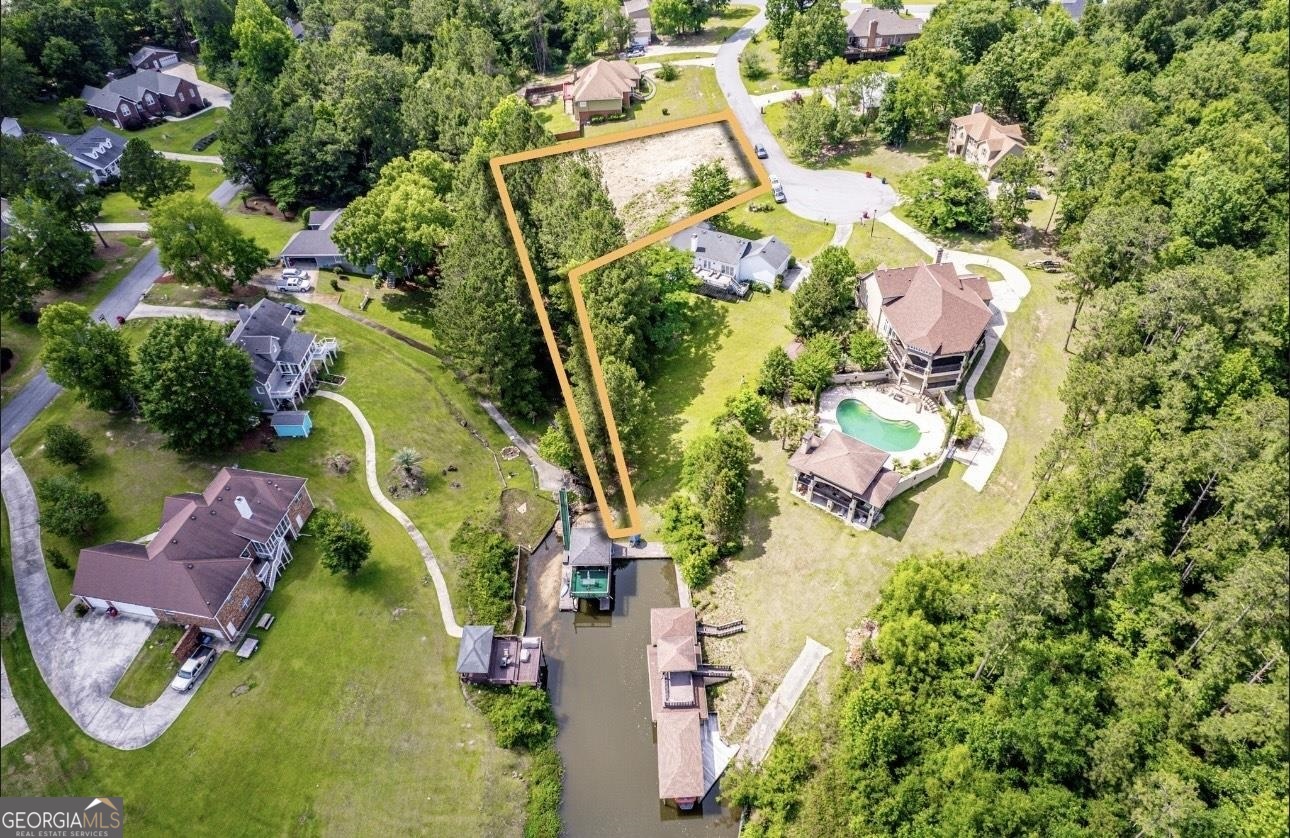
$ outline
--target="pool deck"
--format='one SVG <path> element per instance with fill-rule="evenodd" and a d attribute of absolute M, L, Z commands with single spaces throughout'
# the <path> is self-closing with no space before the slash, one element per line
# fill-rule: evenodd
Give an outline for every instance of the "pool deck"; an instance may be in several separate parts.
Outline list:
<path fill-rule="evenodd" d="M 838 406 L 847 399 L 854 399 L 866 405 L 880 418 L 895 421 L 911 421 L 919 428 L 921 435 L 919 442 L 913 448 L 892 454 L 892 458 L 907 462 L 911 460 L 938 456 L 943 448 L 946 426 L 938 411 L 930 411 L 918 400 L 902 403 L 870 386 L 858 385 L 842 385 L 830 389 L 822 394 L 818 413 L 823 434 L 835 429 L 841 430 L 836 417 Z"/>

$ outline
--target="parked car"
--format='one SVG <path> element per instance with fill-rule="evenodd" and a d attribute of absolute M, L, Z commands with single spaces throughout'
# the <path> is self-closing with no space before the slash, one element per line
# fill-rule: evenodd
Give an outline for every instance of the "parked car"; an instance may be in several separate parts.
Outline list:
<path fill-rule="evenodd" d="M 306 309 L 301 305 L 292 303 L 288 303 L 284 306 L 292 315 L 302 316 L 306 313 Z"/>
<path fill-rule="evenodd" d="M 284 279 L 289 278 L 295 278 L 303 280 L 310 278 L 308 272 L 297 268 L 284 268 L 281 273 L 281 275 Z"/>
<path fill-rule="evenodd" d="M 786 202 L 786 196 L 782 187 L 778 184 L 774 184 L 772 187 L 772 196 L 776 203 L 782 203 Z"/>
<path fill-rule="evenodd" d="M 1028 187 L 1026 194 L 1026 199 L 1034 201 L 1042 200 L 1043 196 L 1040 190 L 1034 187 Z"/>
<path fill-rule="evenodd" d="M 277 283 L 276 290 L 281 292 L 294 293 L 298 293 L 307 292 L 312 290 L 312 285 L 306 277 L 305 279 L 294 277 L 285 277 Z"/>
<path fill-rule="evenodd" d="M 186 692 L 192 688 L 201 674 L 215 658 L 214 650 L 211 646 L 203 645 L 198 648 L 181 667 L 171 683 L 171 688 L 180 692 Z"/>
<path fill-rule="evenodd" d="M 1050 273 L 1057 273 L 1063 271 L 1065 268 L 1064 264 L 1054 259 L 1042 259 L 1028 263 L 1027 267 L 1033 269 L 1041 270 Z"/>
<path fill-rule="evenodd" d="M 765 147 L 760 144 L 756 144 L 754 147 L 755 156 L 759 159 L 768 159 L 768 153 Z"/>

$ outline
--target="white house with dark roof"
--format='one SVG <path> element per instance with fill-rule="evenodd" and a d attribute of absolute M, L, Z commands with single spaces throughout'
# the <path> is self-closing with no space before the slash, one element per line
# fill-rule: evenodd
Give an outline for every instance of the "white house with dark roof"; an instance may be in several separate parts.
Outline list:
<path fill-rule="evenodd" d="M 902 383 L 919 391 L 952 389 L 964 380 L 984 346 L 986 331 L 993 316 L 989 303 L 992 293 L 987 280 L 975 274 L 960 274 L 952 263 L 940 263 L 892 269 L 880 268 L 862 277 L 857 286 L 856 303 L 868 313 L 869 321 L 888 346 L 887 364 L 892 374 Z"/>
<path fill-rule="evenodd" d="M 314 506 L 303 478 L 224 467 L 203 491 L 169 496 L 164 500 L 159 530 L 148 543 L 116 541 L 81 550 L 71 592 L 89 607 L 213 630 L 231 642 L 246 628 L 247 620 L 266 590 L 271 590 L 291 556 L 290 541 L 298 537 Z"/>
<path fill-rule="evenodd" d="M 203 109 L 204 103 L 201 94 L 192 82 L 178 76 L 152 70 L 141 70 L 134 73 L 111 80 L 101 88 L 85 85 L 79 97 L 86 101 L 87 109 L 94 115 L 110 122 L 119 128 L 137 128 L 149 120 L 165 115 L 182 116 Z"/>
<path fill-rule="evenodd" d="M 251 361 L 254 377 L 251 394 L 263 413 L 271 417 L 283 411 L 292 411 L 286 423 L 280 422 L 273 425 L 281 436 L 306 435 L 311 424 L 305 411 L 300 411 L 300 406 L 315 387 L 320 370 L 328 368 L 339 352 L 339 341 L 333 337 L 318 338 L 315 334 L 296 330 L 296 317 L 284 306 L 266 298 L 251 308 L 238 308 L 238 320 L 226 341 L 247 353 Z M 303 435 L 293 429 L 306 426 Z"/>
<path fill-rule="evenodd" d="M 754 282 L 769 289 L 774 287 L 776 277 L 783 276 L 788 269 L 792 254 L 787 245 L 773 236 L 750 240 L 714 229 L 710 224 L 705 222 L 675 234 L 669 242 L 674 248 L 692 253 L 693 271 L 706 287 L 719 293 L 746 297 Z"/>
<path fill-rule="evenodd" d="M 16 138 L 21 138 L 24 132 L 17 119 L 10 117 L 3 117 L 0 121 L 0 135 Z"/>
<path fill-rule="evenodd" d="M 84 134 L 74 135 L 43 131 L 42 136 L 62 150 L 98 184 L 120 176 L 120 162 L 126 143 L 124 138 L 97 125 L 92 125 Z"/>

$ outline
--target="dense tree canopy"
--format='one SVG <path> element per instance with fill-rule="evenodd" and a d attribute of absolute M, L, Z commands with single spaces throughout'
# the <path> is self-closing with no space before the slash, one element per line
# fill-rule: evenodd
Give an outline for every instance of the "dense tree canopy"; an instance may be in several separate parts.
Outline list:
<path fill-rule="evenodd" d="M 91 409 L 107 411 L 133 406 L 134 399 L 133 362 L 128 344 L 121 333 L 105 322 L 93 322 L 88 309 L 73 303 L 65 302 L 46 306 L 41 312 L 38 328 L 42 340 L 41 361 L 51 380 L 69 390 Z"/>
<path fill-rule="evenodd" d="M 189 169 L 183 162 L 167 159 L 152 149 L 146 140 L 136 137 L 128 141 L 120 161 L 121 176 L 120 181 L 121 190 L 131 197 L 144 209 L 149 209 L 159 200 L 167 195 L 190 190 L 192 186 Z"/>
<path fill-rule="evenodd" d="M 158 248 L 160 261 L 180 282 L 215 288 L 226 292 L 238 285 L 245 285 L 267 263 L 268 253 L 253 240 L 235 228 L 215 205 L 205 198 L 188 193 L 180 193 L 163 198 L 150 216 L 150 229 Z"/>

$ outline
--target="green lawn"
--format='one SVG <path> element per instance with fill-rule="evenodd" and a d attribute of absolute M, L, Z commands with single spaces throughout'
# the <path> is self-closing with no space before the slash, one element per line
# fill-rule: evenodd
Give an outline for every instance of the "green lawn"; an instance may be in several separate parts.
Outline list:
<path fill-rule="evenodd" d="M 182 458 L 162 447 L 159 438 L 132 420 L 87 412 L 62 395 L 13 446 L 34 479 L 54 468 L 35 450 L 48 421 L 64 420 L 92 436 L 100 459 L 85 471 L 86 482 L 109 495 L 112 511 L 93 539 L 133 538 L 156 529 L 162 498 L 169 493 L 199 489 L 221 463 L 235 462 L 247 467 L 307 476 L 316 505 L 355 513 L 373 534 L 373 559 L 354 580 L 332 577 L 319 566 L 315 542 L 306 534 L 294 548 L 295 558 L 267 604 L 279 619 L 254 659 L 243 663 L 224 655 L 183 715 L 157 743 L 139 752 L 119 752 L 100 746 L 77 732 L 39 680 L 18 624 L 16 602 L 5 556 L 3 653 L 16 696 L 34 731 L 0 753 L 0 775 L 7 794 L 120 794 L 129 799 L 133 834 L 166 836 L 190 828 L 193 807 L 201 809 L 203 830 L 232 834 L 443 833 L 517 835 L 523 820 L 525 759 L 494 747 L 487 725 L 460 698 L 454 671 L 456 644 L 443 633 L 434 592 L 420 557 L 400 526 L 373 503 L 359 468 L 342 477 L 326 474 L 321 462 L 328 452 L 341 450 L 361 459 L 362 436 L 344 408 L 317 398 L 308 403 L 316 421 L 310 439 L 277 441 L 274 451 L 257 449 L 208 458 Z M 461 521 L 497 520 L 502 488 L 533 489 L 524 460 L 497 462 L 479 438 L 498 452 L 507 442 L 446 369 L 432 358 L 315 305 L 303 326 L 343 342 L 338 372 L 349 377 L 342 391 L 363 409 L 375 427 L 382 471 L 396 447 L 411 445 L 423 453 L 430 478 L 428 494 L 400 503 L 441 556 Z M 194 766 L 220 782 L 181 783 Z M 450 561 L 443 568 L 453 588 L 458 574 Z M 149 326 L 131 325 L 137 339 Z"/>
<path fill-rule="evenodd" d="M 227 116 L 227 109 L 213 108 L 193 118 L 179 122 L 165 122 L 159 125 L 134 131 L 120 129 L 105 120 L 84 116 L 85 128 L 95 124 L 129 139 L 137 137 L 147 140 L 154 150 L 192 154 L 216 155 L 220 153 L 218 140 L 199 153 L 193 149 L 193 143 L 198 139 L 216 130 Z M 58 120 L 56 103 L 37 103 L 18 116 L 20 124 L 27 130 L 73 133 Z"/>
<path fill-rule="evenodd" d="M 269 252 L 270 257 L 277 257 L 291 236 L 303 227 L 298 221 L 291 222 L 259 213 L 243 211 L 235 201 L 232 206 L 225 211 L 225 217 L 233 226 L 252 238 Z"/>
<path fill-rule="evenodd" d="M 432 330 L 431 313 L 431 294 L 427 291 L 416 291 L 373 287 L 377 284 L 371 278 L 338 276 L 330 271 L 323 271 L 320 278 L 318 292 L 323 293 L 334 293 L 330 286 L 331 279 L 337 279 L 342 289 L 339 298 L 342 306 L 429 346 L 437 346 L 437 341 Z M 369 303 L 365 309 L 359 309 L 365 294 L 369 296 Z"/>
<path fill-rule="evenodd" d="M 674 36 L 664 36 L 664 41 L 670 46 L 713 45 L 722 43 L 756 15 L 757 8 L 750 6 L 731 5 L 711 16 L 706 20 L 700 32 L 691 34 Z"/>
<path fill-rule="evenodd" d="M 944 144 L 938 139 L 916 140 L 899 149 L 890 148 L 875 136 L 866 136 L 849 143 L 837 153 L 831 155 L 822 160 L 801 160 L 795 161 L 808 168 L 825 169 L 839 169 L 861 173 L 868 172 L 877 178 L 886 178 L 895 186 L 909 173 L 944 157 Z M 784 102 L 767 105 L 764 110 L 765 121 L 778 141 L 787 149 L 784 133 L 793 105 Z"/>
<path fill-rule="evenodd" d="M 79 288 L 67 292 L 50 290 L 41 295 L 37 303 L 41 306 L 57 302 L 76 302 L 91 308 L 97 305 L 135 265 L 144 252 L 143 242 L 135 234 L 105 233 L 104 237 L 111 247 L 104 249 L 95 236 L 96 253 L 102 265 Z M 14 366 L 0 380 L 0 404 L 8 401 L 35 373 L 39 366 L 40 339 L 35 325 L 25 324 L 12 317 L 5 317 L 0 323 L 0 344 L 15 350 Z"/>
<path fill-rule="evenodd" d="M 756 79 L 750 78 L 745 71 L 746 65 L 741 61 L 740 70 L 746 89 L 753 95 L 766 94 L 782 90 L 789 90 L 807 85 L 807 79 L 791 79 L 781 76 L 778 71 L 778 42 L 774 40 L 763 30 L 755 39 L 746 46 L 742 55 L 756 55 L 762 60 L 763 73 Z"/>
<path fill-rule="evenodd" d="M 659 81 L 652 73 L 651 78 L 657 87 L 657 92 L 650 100 L 633 106 L 631 114 L 627 118 L 586 126 L 584 135 L 589 137 L 620 132 L 673 120 L 697 116 L 718 111 L 725 107 L 726 102 L 717 82 L 714 69 L 701 67 L 678 67 L 679 77 L 672 81 Z M 550 125 L 557 124 L 554 119 Z"/>
<path fill-rule="evenodd" d="M 142 649 L 118 682 L 112 694 L 112 698 L 134 707 L 143 707 L 155 701 L 167 688 L 180 666 L 170 653 L 185 631 L 181 626 L 171 624 L 159 624 L 155 628 Z"/>
<path fill-rule="evenodd" d="M 874 604 L 879 588 L 899 558 L 934 550 L 979 553 L 993 543 L 1018 516 L 1034 486 L 1031 470 L 1035 456 L 1059 424 L 1063 410 L 1058 393 L 1068 359 L 1061 347 L 1070 308 L 1056 300 L 1054 278 L 1031 272 L 1034 289 L 1014 315 L 976 393 L 982 410 L 1008 428 L 1009 440 L 1000 463 L 983 492 L 977 493 L 961 480 L 963 466 L 953 465 L 938 478 L 887 506 L 887 520 L 874 532 L 858 532 L 790 495 L 787 457 L 776 439 L 756 440 L 745 548 L 708 589 L 696 593 L 696 605 L 712 609 L 711 621 L 740 617 L 756 620 L 760 633 L 776 642 L 720 641 L 713 658 L 750 670 L 759 690 L 770 691 L 809 635 L 837 650 L 844 648 L 843 629 L 856 625 Z M 658 527 L 657 506 L 675 489 L 683 445 L 720 413 L 726 398 L 756 376 L 762 358 L 771 347 L 788 343 L 787 294 L 775 293 L 732 305 L 699 299 L 686 346 L 666 360 L 652 390 L 658 413 L 644 453 L 639 459 L 635 485 L 649 534 Z M 926 259 L 914 246 L 878 224 L 871 239 L 868 227 L 857 227 L 847 248 L 859 261 L 878 259 L 897 264 Z M 736 702 L 743 690 L 730 690 Z"/>
<path fill-rule="evenodd" d="M 674 62 L 692 59 L 708 59 L 715 58 L 715 52 L 707 51 L 689 51 L 672 53 L 642 56 L 629 59 L 630 64 L 657 64 L 665 62 Z"/>
<path fill-rule="evenodd" d="M 921 262 L 931 262 L 930 257 L 901 235 L 885 225 L 871 221 L 856 224 L 846 246 L 848 251 L 863 273 L 881 265 L 892 268 L 915 265 Z"/>
<path fill-rule="evenodd" d="M 773 234 L 789 245 L 795 258 L 800 262 L 805 261 L 829 243 L 833 235 L 834 226 L 801 218 L 790 212 L 781 205 L 776 204 L 767 196 L 762 196 L 731 211 L 730 231 L 744 237 L 754 239 Z M 770 207 L 768 211 L 753 212 L 750 207 L 754 204 L 763 207 Z"/>
<path fill-rule="evenodd" d="M 123 222 L 146 221 L 149 214 L 139 206 L 136 201 L 123 192 L 115 191 L 105 194 L 98 220 L 102 222 Z M 197 195 L 206 197 L 226 178 L 221 167 L 213 164 L 184 163 L 189 169 L 193 187 L 191 191 Z"/>

